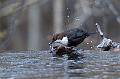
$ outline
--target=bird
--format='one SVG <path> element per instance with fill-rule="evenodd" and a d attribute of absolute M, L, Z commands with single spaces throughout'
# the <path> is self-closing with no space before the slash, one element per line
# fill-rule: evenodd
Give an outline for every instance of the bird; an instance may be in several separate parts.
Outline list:
<path fill-rule="evenodd" d="M 86 37 L 90 36 L 90 33 L 88 33 L 85 31 L 79 28 L 72 28 L 74 29 L 70 29 L 65 31 L 61 33 L 53 34 L 52 39 L 52 41 L 48 44 L 51 45 L 53 43 L 58 43 L 58 42 L 68 47 L 75 47 L 81 43 L 83 42 Z"/>
<path fill-rule="evenodd" d="M 78 28 L 72 28 L 74 29 L 70 29 L 60 33 L 54 34 L 53 35 L 51 38 L 51 42 L 49 43 L 51 51 L 53 52 L 55 49 L 56 53 L 57 54 L 61 54 L 62 55 L 67 53 L 68 54 L 72 52 L 74 47 L 76 47 L 81 43 L 83 42 L 85 38 L 86 38 L 92 34 L 96 34 L 94 33 L 89 33 L 82 29 Z"/>

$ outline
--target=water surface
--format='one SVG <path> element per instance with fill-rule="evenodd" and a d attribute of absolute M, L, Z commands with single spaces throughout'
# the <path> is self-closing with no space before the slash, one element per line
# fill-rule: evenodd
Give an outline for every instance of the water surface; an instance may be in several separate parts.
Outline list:
<path fill-rule="evenodd" d="M 19 51 L 13 52 L 15 51 L 0 53 L 0 79 L 120 79 L 120 53 L 110 52 L 104 52 L 91 50 L 87 50 L 82 52 L 84 57 L 79 58 L 81 59 L 75 60 L 68 60 L 66 55 L 63 57 L 54 57 L 47 51 Z"/>

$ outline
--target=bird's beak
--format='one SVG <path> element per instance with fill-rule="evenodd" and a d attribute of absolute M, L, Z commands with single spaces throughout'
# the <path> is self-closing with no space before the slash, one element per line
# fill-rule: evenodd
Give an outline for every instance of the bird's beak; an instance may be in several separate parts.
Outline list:
<path fill-rule="evenodd" d="M 50 48 L 50 53 L 54 52 L 53 51 L 52 43 L 54 42 L 50 42 L 49 44 Z"/>

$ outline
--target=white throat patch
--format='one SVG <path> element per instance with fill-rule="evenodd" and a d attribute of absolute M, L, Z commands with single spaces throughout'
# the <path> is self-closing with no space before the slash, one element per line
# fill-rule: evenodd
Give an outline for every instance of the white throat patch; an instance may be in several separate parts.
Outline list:
<path fill-rule="evenodd" d="M 68 44 L 68 38 L 67 37 L 63 37 L 62 40 L 59 39 L 54 42 L 61 43 L 67 46 Z"/>

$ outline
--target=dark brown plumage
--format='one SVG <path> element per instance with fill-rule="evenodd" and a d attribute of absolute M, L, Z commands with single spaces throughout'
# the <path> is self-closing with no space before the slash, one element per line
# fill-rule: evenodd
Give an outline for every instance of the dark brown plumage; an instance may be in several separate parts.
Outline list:
<path fill-rule="evenodd" d="M 73 29 L 71 29 L 61 33 L 55 34 L 53 35 L 51 44 L 55 41 L 59 39 L 60 40 L 64 39 L 63 38 L 63 37 L 67 37 L 68 38 L 68 42 L 67 46 L 69 47 L 76 46 L 83 42 L 85 38 L 89 36 L 89 32 L 88 34 L 87 32 L 82 30 L 83 29 L 75 28 Z"/>
<path fill-rule="evenodd" d="M 93 33 L 87 33 L 87 32 L 83 30 L 78 28 L 74 28 L 74 29 L 67 30 L 61 33 L 55 34 L 52 36 L 52 39 L 50 43 L 49 43 L 51 51 L 56 53 L 57 55 L 70 54 L 73 50 L 74 52 L 73 47 L 75 47 L 84 41 L 84 39 L 90 35 L 91 34 Z"/>

